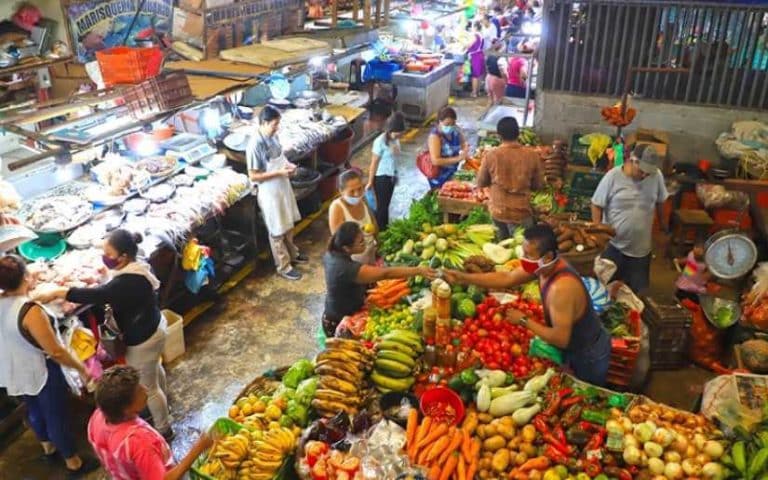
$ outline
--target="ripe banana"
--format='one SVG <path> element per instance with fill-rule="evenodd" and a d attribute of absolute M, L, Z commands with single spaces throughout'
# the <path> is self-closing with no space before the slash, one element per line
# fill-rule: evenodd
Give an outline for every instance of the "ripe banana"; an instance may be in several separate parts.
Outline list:
<path fill-rule="evenodd" d="M 351 406 L 356 406 L 360 404 L 360 399 L 358 396 L 354 395 L 345 394 L 334 390 L 326 389 L 317 389 L 313 398 L 322 400 L 339 402 Z"/>
<path fill-rule="evenodd" d="M 340 392 L 351 394 L 358 394 L 358 389 L 356 385 L 352 383 L 335 377 L 329 376 L 321 376 L 319 381 L 319 385 L 323 388 L 329 389 L 336 390 Z"/>

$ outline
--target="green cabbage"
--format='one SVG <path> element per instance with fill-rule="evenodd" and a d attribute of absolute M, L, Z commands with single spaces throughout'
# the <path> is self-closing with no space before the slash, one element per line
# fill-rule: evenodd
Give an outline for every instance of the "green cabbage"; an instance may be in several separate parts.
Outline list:
<path fill-rule="evenodd" d="M 272 398 L 283 398 L 286 400 L 293 400 L 296 396 L 296 390 L 285 385 L 281 383 L 278 387 L 273 394 Z"/>
<path fill-rule="evenodd" d="M 291 366 L 283 377 L 282 381 L 285 386 L 295 389 L 300 382 L 310 377 L 314 372 L 314 368 L 311 361 L 304 359 L 300 359 Z"/>
<path fill-rule="evenodd" d="M 537 281 L 532 281 L 524 285 L 522 291 L 522 297 L 527 300 L 532 301 L 541 301 L 540 290 Z"/>

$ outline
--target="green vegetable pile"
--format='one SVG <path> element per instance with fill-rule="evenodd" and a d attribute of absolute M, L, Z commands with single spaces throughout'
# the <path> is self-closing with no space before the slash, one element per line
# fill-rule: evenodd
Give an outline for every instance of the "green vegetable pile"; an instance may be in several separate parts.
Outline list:
<path fill-rule="evenodd" d="M 626 321 L 630 311 L 626 305 L 618 302 L 614 302 L 603 311 L 601 315 L 602 322 L 612 337 L 627 337 L 632 336 Z"/>
<path fill-rule="evenodd" d="M 274 393 L 273 398 L 282 397 L 287 401 L 287 405 L 285 415 L 281 418 L 280 422 L 282 426 L 289 427 L 295 424 L 303 427 L 307 426 L 309 414 L 309 407 L 318 385 L 318 377 L 314 376 L 314 368 L 312 362 L 306 359 L 300 359 L 291 366 L 283 377 L 282 383 Z"/>
<path fill-rule="evenodd" d="M 391 221 L 387 229 L 381 232 L 379 236 L 379 250 L 382 255 L 394 254 L 400 250 L 407 240 L 411 239 L 417 236 L 425 224 L 431 225 L 435 225 L 441 222 L 442 217 L 442 213 L 439 206 L 436 193 L 431 193 L 426 195 L 421 199 L 413 202 L 410 208 L 408 217 Z"/>
<path fill-rule="evenodd" d="M 474 207 L 470 212 L 464 220 L 459 223 L 459 229 L 464 230 L 468 227 L 474 225 L 492 224 L 493 222 L 490 214 L 486 207 Z"/>

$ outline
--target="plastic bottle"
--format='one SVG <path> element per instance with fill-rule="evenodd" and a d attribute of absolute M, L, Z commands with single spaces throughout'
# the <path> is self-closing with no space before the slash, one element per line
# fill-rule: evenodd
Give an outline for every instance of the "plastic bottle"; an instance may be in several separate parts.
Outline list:
<path fill-rule="evenodd" d="M 425 340 L 434 339 L 436 334 L 437 311 L 433 308 L 429 308 L 424 311 L 423 318 L 423 324 L 422 333 Z"/>

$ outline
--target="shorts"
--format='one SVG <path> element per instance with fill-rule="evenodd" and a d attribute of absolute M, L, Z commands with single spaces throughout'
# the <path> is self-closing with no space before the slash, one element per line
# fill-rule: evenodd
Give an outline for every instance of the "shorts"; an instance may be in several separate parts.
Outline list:
<path fill-rule="evenodd" d="M 617 280 L 621 281 L 630 287 L 634 293 L 639 294 L 643 293 L 649 286 L 651 255 L 650 253 L 643 257 L 632 257 L 624 254 L 610 243 L 601 256 L 615 263 L 617 268 L 616 272 L 611 280 Z"/>

